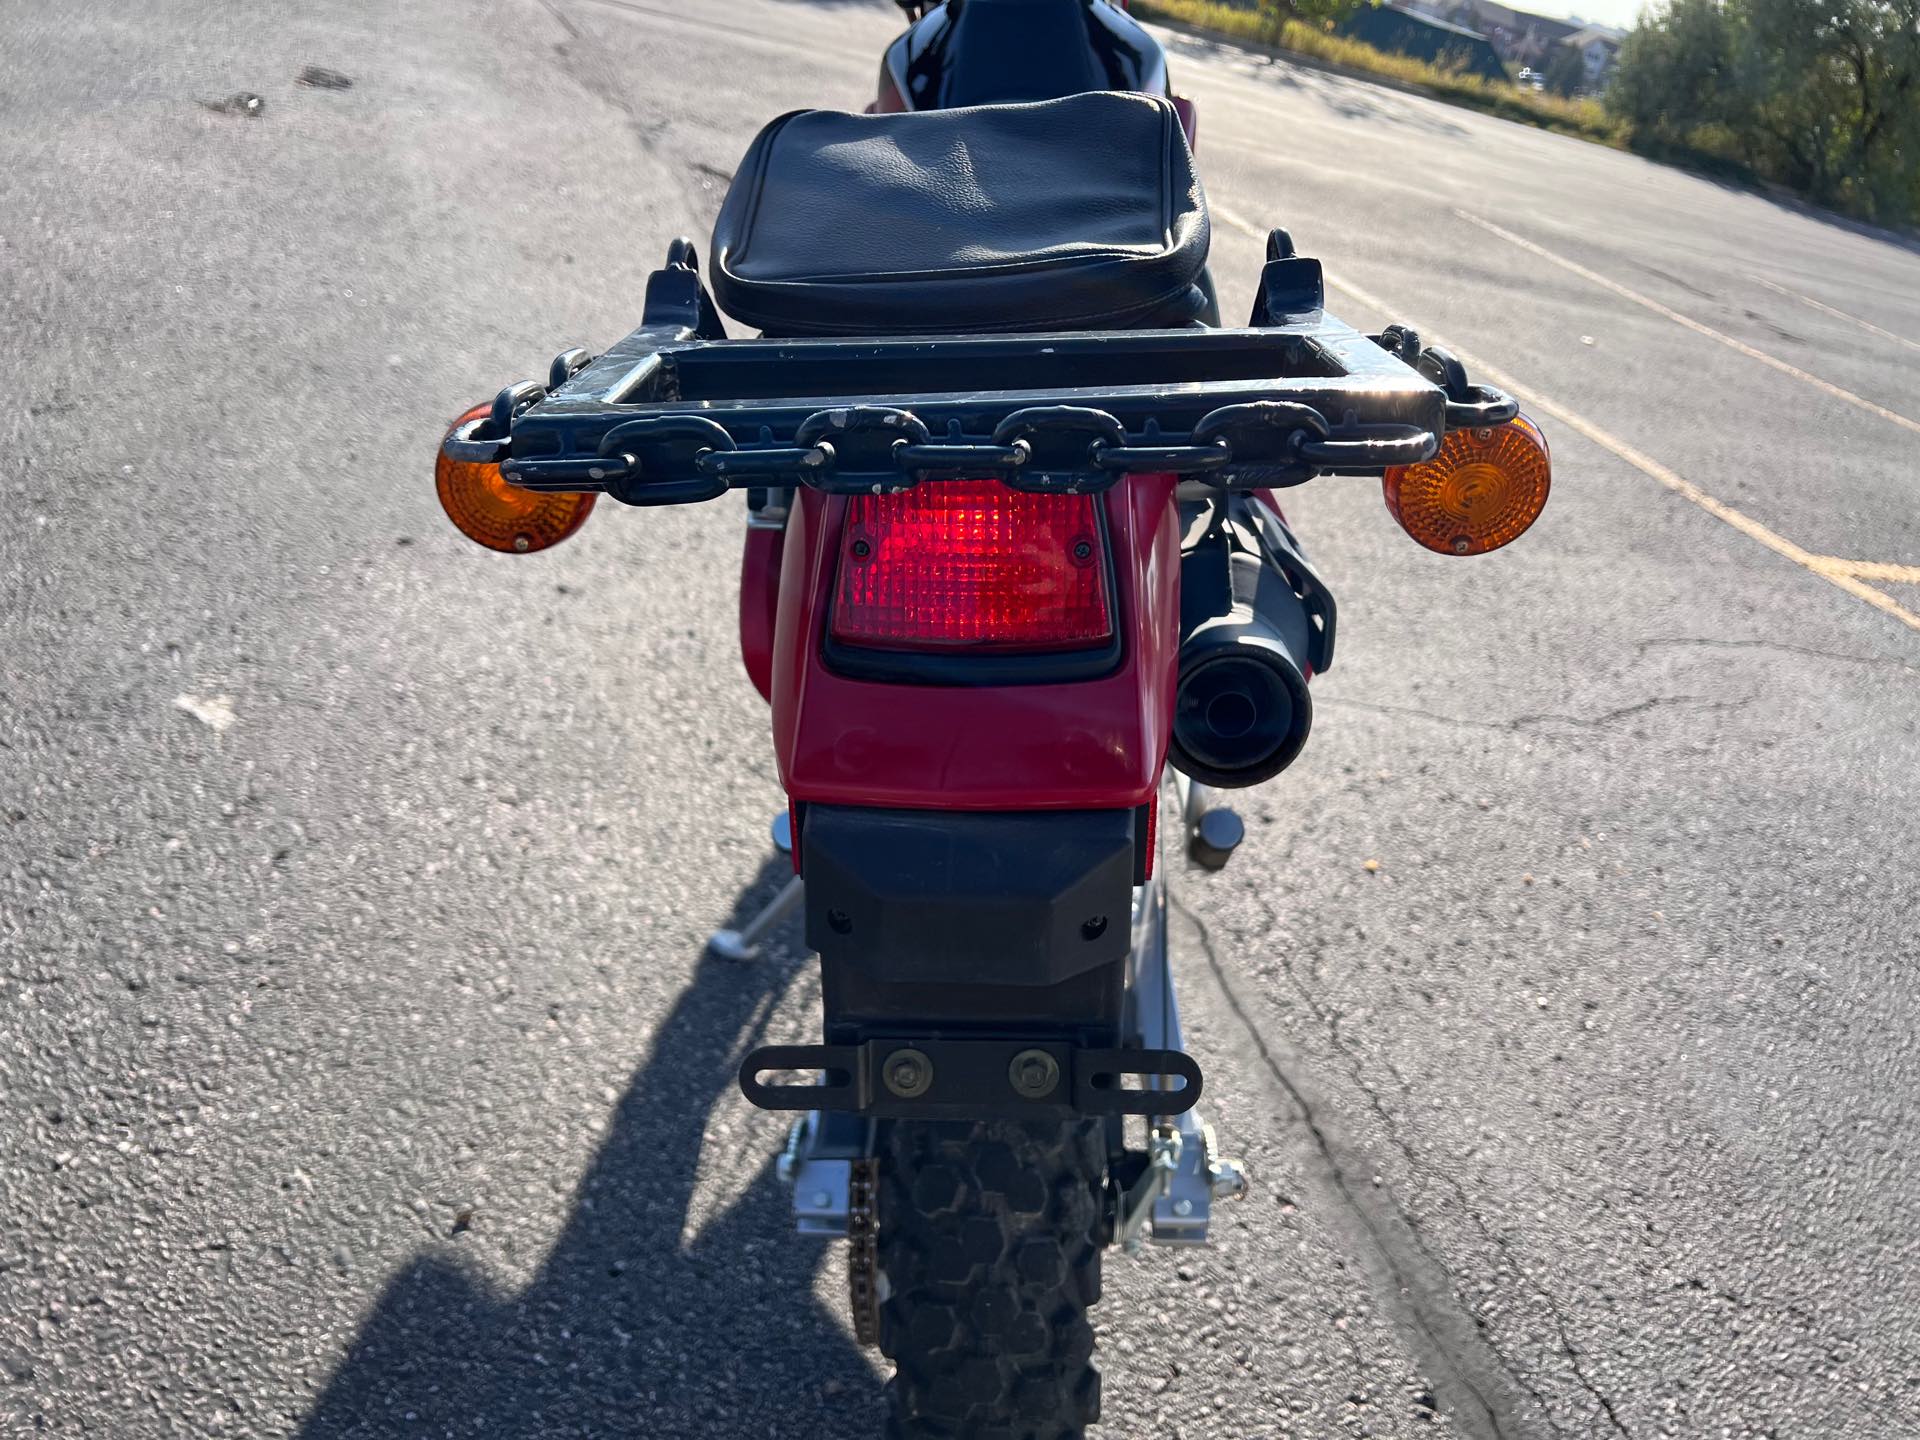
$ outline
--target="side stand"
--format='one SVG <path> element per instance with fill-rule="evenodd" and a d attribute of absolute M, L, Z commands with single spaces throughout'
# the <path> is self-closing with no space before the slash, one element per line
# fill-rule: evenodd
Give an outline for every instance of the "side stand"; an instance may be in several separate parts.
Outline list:
<path fill-rule="evenodd" d="M 708 949 L 720 958 L 738 962 L 748 962 L 758 958 L 765 940 L 800 904 L 804 894 L 802 878 L 796 875 L 789 879 L 771 900 L 741 929 L 723 929 L 715 932 L 708 942 Z M 792 851 L 790 818 L 785 810 L 775 818 L 772 827 L 773 844 L 779 853 L 790 855 Z"/>

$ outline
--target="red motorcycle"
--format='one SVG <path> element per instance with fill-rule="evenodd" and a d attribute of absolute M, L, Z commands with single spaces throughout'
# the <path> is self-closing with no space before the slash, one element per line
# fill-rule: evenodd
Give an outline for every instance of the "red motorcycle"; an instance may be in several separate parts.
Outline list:
<path fill-rule="evenodd" d="M 1367 337 L 1325 313 L 1321 268 L 1274 229 L 1248 325 L 1222 328 L 1207 269 L 1208 217 L 1192 161 L 1193 107 L 1170 99 L 1160 47 L 1107 0 L 953 0 L 925 11 L 888 51 L 870 113 L 796 112 L 767 125 L 743 158 L 714 230 L 707 284 L 685 239 L 648 281 L 641 327 L 599 356 L 577 349 L 455 421 L 440 450 L 438 494 L 464 534 L 509 554 L 541 550 L 574 533 L 603 494 L 634 507 L 747 499 L 739 633 L 748 676 L 770 703 L 795 878 L 765 915 L 713 944 L 741 960 L 794 907 L 821 962 L 825 1031 L 820 1044 L 761 1048 L 742 1065 L 741 1087 L 756 1106 L 799 1112 L 783 1161 L 801 1234 L 846 1237 L 853 1329 L 894 1361 L 889 1435 L 1044 1440 L 1081 1435 L 1100 1413 L 1090 1323 L 1106 1247 L 1203 1243 L 1212 1205 L 1248 1183 L 1197 1116 L 1201 1068 L 1182 1050 L 1155 834 L 1170 771 L 1186 854 L 1211 869 L 1227 863 L 1243 831 L 1217 790 L 1266 782 L 1300 755 L 1311 725 L 1310 680 L 1333 664 L 1336 605 L 1281 513 L 1276 491 L 1323 476 L 1375 477 L 1402 528 L 1439 553 L 1474 555 L 1515 540 L 1548 498 L 1548 448 L 1512 402 L 1401 326 Z M 759 334 L 730 339 L 721 311 Z"/>

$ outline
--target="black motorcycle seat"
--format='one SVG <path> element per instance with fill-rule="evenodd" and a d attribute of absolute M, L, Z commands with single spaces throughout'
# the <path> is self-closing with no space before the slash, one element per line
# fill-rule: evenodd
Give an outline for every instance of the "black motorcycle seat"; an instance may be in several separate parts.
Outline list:
<path fill-rule="evenodd" d="M 1187 324 L 1204 304 L 1196 287 L 1208 255 L 1209 227 L 1204 198 L 1176 112 L 1163 98 L 1118 92 L 1090 92 L 1042 102 L 890 114 L 796 111 L 773 121 L 755 138 L 737 171 L 714 228 L 709 279 L 722 310 L 773 335 L 886 334 L 1059 330 Z"/>

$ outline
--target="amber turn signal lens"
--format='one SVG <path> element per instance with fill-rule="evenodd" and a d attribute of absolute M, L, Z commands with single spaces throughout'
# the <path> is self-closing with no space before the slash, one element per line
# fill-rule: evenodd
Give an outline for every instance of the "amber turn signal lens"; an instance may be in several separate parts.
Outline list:
<path fill-rule="evenodd" d="M 1503 425 L 1449 432 L 1435 458 L 1414 466 L 1389 468 L 1384 478 L 1385 499 L 1390 512 L 1408 535 L 1429 549 L 1448 555 L 1476 555 L 1502 547 L 1522 535 L 1540 514 L 1549 496 L 1551 473 L 1548 445 L 1539 429 L 1523 415 Z"/>
<path fill-rule="evenodd" d="M 476 543 L 499 552 L 521 554 L 545 549 L 571 536 L 585 521 L 598 497 L 595 493 L 542 493 L 510 485 L 498 465 L 453 460 L 442 451 L 436 462 L 436 488 L 441 505 L 458 530 Z M 464 413 L 453 422 L 454 428 L 489 412 L 491 405 L 480 405 Z"/>

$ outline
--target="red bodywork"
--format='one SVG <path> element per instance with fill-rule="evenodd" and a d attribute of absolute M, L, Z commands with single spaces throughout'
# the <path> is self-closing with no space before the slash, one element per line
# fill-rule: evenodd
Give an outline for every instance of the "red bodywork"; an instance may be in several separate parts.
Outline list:
<path fill-rule="evenodd" d="M 739 619 L 742 659 L 752 684 L 764 699 L 771 701 L 775 624 L 785 532 L 779 528 L 752 526 L 747 530 L 742 561 L 740 614 Z"/>
<path fill-rule="evenodd" d="M 742 601 L 743 652 L 757 686 L 762 663 L 768 663 L 776 755 L 791 802 L 956 810 L 1110 809 L 1138 807 L 1153 800 L 1168 747 L 1178 647 L 1180 540 L 1171 476 L 1134 476 L 1102 495 L 1113 553 L 1116 615 L 1123 646 L 1119 665 L 1104 677 L 1059 683 L 952 685 L 855 679 L 831 670 L 822 651 L 833 593 L 846 501 L 800 489 L 779 551 L 749 539 Z M 768 586 L 777 585 L 770 654 L 761 647 Z"/>
<path fill-rule="evenodd" d="M 1194 101 L 1188 98 L 1179 96 L 1169 96 L 1181 124 L 1190 149 L 1197 153 L 1197 107 Z"/>

